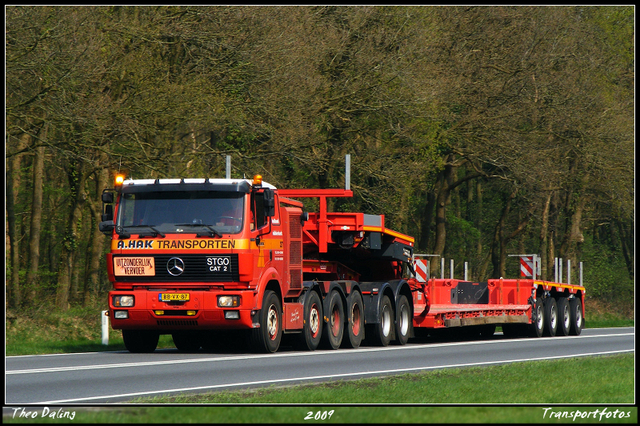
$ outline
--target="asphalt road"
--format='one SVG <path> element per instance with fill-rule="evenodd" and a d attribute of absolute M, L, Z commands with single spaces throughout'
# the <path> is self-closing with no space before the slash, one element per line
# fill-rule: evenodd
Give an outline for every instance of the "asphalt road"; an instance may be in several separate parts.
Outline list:
<path fill-rule="evenodd" d="M 65 405 L 123 403 L 137 397 L 262 387 L 274 384 L 284 385 L 379 376 L 446 368 L 500 364 L 536 360 L 543 360 L 635 352 L 635 328 L 584 329 L 581 336 L 538 338 L 506 339 L 499 333 L 489 340 L 423 342 L 397 346 L 379 347 L 365 346 L 358 349 L 322 350 L 305 352 L 284 348 L 274 354 L 228 353 L 180 353 L 175 350 L 157 350 L 151 354 L 133 354 L 123 351 L 6 357 L 6 382 L 5 405 Z"/>

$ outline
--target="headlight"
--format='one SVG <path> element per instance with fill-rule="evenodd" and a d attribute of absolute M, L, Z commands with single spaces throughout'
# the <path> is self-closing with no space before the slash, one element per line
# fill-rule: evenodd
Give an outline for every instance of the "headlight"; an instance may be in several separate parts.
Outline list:
<path fill-rule="evenodd" d="M 218 306 L 221 307 L 238 307 L 240 304 L 240 296 L 218 296 Z"/>
<path fill-rule="evenodd" d="M 116 307 L 133 307 L 135 302 L 134 301 L 134 296 L 132 295 L 117 295 L 113 297 L 113 306 Z"/>

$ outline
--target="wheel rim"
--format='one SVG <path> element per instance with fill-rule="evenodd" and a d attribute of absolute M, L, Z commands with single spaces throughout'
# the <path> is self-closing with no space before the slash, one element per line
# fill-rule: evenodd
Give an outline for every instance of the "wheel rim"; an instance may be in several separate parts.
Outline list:
<path fill-rule="evenodd" d="M 351 329 L 354 336 L 358 336 L 360 334 L 361 322 L 361 314 L 360 309 L 358 304 L 354 304 L 351 311 L 352 323 Z"/>
<path fill-rule="evenodd" d="M 386 305 L 383 311 L 381 320 L 382 322 L 382 331 L 384 336 L 389 336 L 391 331 L 391 318 L 390 314 L 389 309 Z"/>
<path fill-rule="evenodd" d="M 543 311 L 541 306 L 538 306 L 536 309 L 536 325 L 538 329 L 542 329 L 543 325 Z"/>
<path fill-rule="evenodd" d="M 317 337 L 319 330 L 320 321 L 319 317 L 319 313 L 317 305 L 314 304 L 311 308 L 310 315 L 310 326 L 309 328 L 311 332 L 313 338 Z"/>
<path fill-rule="evenodd" d="M 278 318 L 277 311 L 275 305 L 271 305 L 268 310 L 267 325 L 270 340 L 275 340 L 277 336 L 278 330 Z"/>
<path fill-rule="evenodd" d="M 564 327 L 567 331 L 569 328 L 571 323 L 570 322 L 570 314 L 569 307 L 565 304 L 562 315 Z"/>
<path fill-rule="evenodd" d="M 576 308 L 576 316 L 575 314 L 576 320 L 576 329 L 580 328 L 582 324 L 582 314 L 580 305 L 579 304 Z"/>
<path fill-rule="evenodd" d="M 330 325 L 333 336 L 337 336 L 339 334 L 340 328 L 340 312 L 337 306 L 334 306 L 330 318 Z"/>
<path fill-rule="evenodd" d="M 409 311 L 406 305 L 401 306 L 400 315 L 400 331 L 403 336 L 408 334 L 409 326 Z"/>
<path fill-rule="evenodd" d="M 551 309 L 550 312 L 550 325 L 552 329 L 556 327 L 557 325 L 557 309 Z"/>

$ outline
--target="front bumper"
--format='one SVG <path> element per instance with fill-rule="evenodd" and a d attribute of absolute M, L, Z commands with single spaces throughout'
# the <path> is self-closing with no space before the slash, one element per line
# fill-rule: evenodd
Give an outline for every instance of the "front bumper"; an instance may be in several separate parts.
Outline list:
<path fill-rule="evenodd" d="M 175 290 L 122 290 L 109 292 L 109 312 L 112 329 L 140 329 L 164 331 L 179 330 L 234 329 L 246 329 L 255 328 L 254 317 L 257 312 L 256 305 L 256 294 L 252 291 L 205 291 Z M 236 295 L 240 297 L 240 303 L 233 307 L 218 307 L 218 296 Z M 114 306 L 114 296 L 129 296 L 134 296 L 134 305 L 130 307 Z M 160 294 L 188 294 L 188 300 L 179 300 L 167 302 L 160 299 Z"/>

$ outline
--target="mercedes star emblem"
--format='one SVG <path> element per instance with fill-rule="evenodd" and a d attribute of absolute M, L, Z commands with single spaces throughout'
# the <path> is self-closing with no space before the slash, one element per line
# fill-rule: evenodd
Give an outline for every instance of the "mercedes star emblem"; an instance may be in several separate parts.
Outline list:
<path fill-rule="evenodd" d="M 184 271 L 185 267 L 184 262 L 183 260 L 177 257 L 173 257 L 168 260 L 167 265 L 167 271 L 173 276 L 177 276 L 181 275 Z"/>

